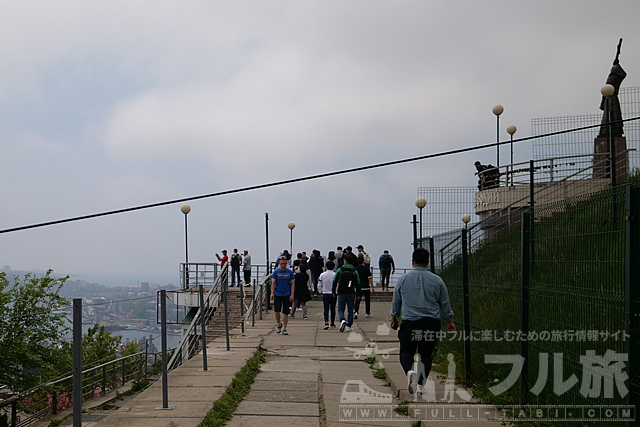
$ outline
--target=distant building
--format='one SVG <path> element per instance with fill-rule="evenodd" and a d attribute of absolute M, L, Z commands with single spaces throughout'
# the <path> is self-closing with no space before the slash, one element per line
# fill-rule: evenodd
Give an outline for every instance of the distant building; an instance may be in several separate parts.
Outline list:
<path fill-rule="evenodd" d="M 141 282 L 141 291 L 144 292 L 149 292 L 149 282 Z"/>

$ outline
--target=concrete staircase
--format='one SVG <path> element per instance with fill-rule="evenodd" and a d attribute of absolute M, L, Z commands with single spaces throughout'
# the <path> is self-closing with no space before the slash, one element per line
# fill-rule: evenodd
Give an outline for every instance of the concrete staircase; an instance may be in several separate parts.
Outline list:
<path fill-rule="evenodd" d="M 227 305 L 229 330 L 233 329 L 241 325 L 241 308 L 240 288 L 228 288 L 227 299 Z M 215 311 L 206 329 L 207 342 L 210 342 L 219 337 L 224 336 L 225 331 L 224 303 L 221 298 L 218 308 Z M 245 305 L 249 305 L 252 294 L 250 288 L 244 288 Z"/>

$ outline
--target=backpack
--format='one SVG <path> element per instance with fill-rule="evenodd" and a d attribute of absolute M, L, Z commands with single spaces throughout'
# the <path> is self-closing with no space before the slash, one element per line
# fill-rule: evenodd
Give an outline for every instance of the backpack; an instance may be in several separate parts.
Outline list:
<path fill-rule="evenodd" d="M 232 267 L 239 267 L 240 265 L 240 259 L 239 254 L 232 254 L 230 263 Z"/>
<path fill-rule="evenodd" d="M 381 257 L 380 262 L 380 268 L 386 269 L 390 269 L 391 267 L 391 258 L 389 254 L 385 254 Z"/>
<path fill-rule="evenodd" d="M 355 277 L 354 270 L 350 269 L 342 269 L 340 275 L 338 287 L 338 293 L 341 294 L 351 293 L 355 292 L 356 285 L 356 281 Z"/>

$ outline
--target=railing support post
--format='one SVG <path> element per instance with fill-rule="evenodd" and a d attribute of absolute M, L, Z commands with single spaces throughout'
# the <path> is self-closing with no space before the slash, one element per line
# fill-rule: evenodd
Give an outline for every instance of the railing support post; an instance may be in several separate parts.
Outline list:
<path fill-rule="evenodd" d="M 531 223 L 530 212 L 524 212 L 522 215 L 521 256 L 521 325 L 520 330 L 521 334 L 520 338 L 520 355 L 523 361 L 520 379 L 519 405 L 525 405 L 527 401 L 528 383 L 528 343 L 527 338 L 529 331 L 529 287 L 530 283 L 531 247 Z"/>
<path fill-rule="evenodd" d="M 82 427 L 82 299 L 74 299 L 73 302 L 73 384 L 73 427 Z"/>
<path fill-rule="evenodd" d="M 204 287 L 201 283 L 199 286 L 199 295 L 200 309 L 201 317 L 200 315 L 201 327 L 201 334 L 202 338 L 201 339 L 202 345 L 203 351 L 202 349 L 203 359 L 203 371 L 208 373 L 207 356 L 206 329 L 205 325 L 206 321 L 205 316 L 204 291 Z"/>
<path fill-rule="evenodd" d="M 13 401 L 11 405 L 11 427 L 16 427 L 17 423 L 17 401 Z"/>
<path fill-rule="evenodd" d="M 243 337 L 245 335 L 245 331 L 244 310 L 244 282 L 243 284 L 238 286 L 240 286 L 240 309 L 241 329 L 241 333 Z"/>
<path fill-rule="evenodd" d="M 636 412 L 640 406 L 640 387 L 636 379 L 640 377 L 640 363 L 638 362 L 640 346 L 640 305 L 638 287 L 638 281 L 640 277 L 640 248 L 638 242 L 640 238 L 640 189 L 628 185 L 626 189 L 626 226 L 625 275 L 626 297 L 625 314 L 626 336 L 626 350 L 628 357 L 629 390 L 626 396 L 626 405 L 635 405 Z M 631 427 L 634 423 L 627 420 L 626 426 Z"/>
<path fill-rule="evenodd" d="M 123 359 L 122 362 L 122 386 L 125 386 L 126 382 L 126 374 L 125 359 Z"/>
<path fill-rule="evenodd" d="M 433 236 L 429 236 L 429 241 L 430 267 L 430 271 L 435 274 L 435 262 L 434 245 L 434 241 Z"/>
<path fill-rule="evenodd" d="M 230 351 L 229 331 L 228 316 L 228 306 L 227 299 L 228 295 L 227 288 L 227 281 L 225 281 L 222 285 L 223 300 L 224 310 L 225 328 L 226 344 L 226 351 Z"/>
<path fill-rule="evenodd" d="M 259 293 L 259 304 L 260 306 L 259 311 L 259 319 L 262 320 L 263 318 L 263 299 L 264 289 L 264 285 L 262 282 L 259 286 L 260 290 L 259 288 L 260 295 Z"/>
<path fill-rule="evenodd" d="M 469 291 L 468 259 L 467 235 L 468 231 L 465 223 L 465 226 L 462 230 L 462 274 L 463 298 L 464 344 L 465 374 L 465 379 L 469 384 L 471 381 L 471 356 L 470 341 L 471 337 L 470 322 Z"/>
<path fill-rule="evenodd" d="M 165 410 L 169 409 L 170 410 L 175 409 L 175 406 L 168 407 L 168 383 L 167 360 L 167 336 L 166 313 L 166 290 L 159 290 L 161 316 L 161 336 L 162 358 L 162 398 L 163 402 L 162 407 L 156 407 L 156 410 L 164 409 Z"/>
<path fill-rule="evenodd" d="M 252 327 L 256 326 L 255 325 L 255 318 L 257 297 L 256 292 L 256 279 L 253 279 L 253 295 L 252 293 L 254 304 L 253 303 L 252 318 Z"/>

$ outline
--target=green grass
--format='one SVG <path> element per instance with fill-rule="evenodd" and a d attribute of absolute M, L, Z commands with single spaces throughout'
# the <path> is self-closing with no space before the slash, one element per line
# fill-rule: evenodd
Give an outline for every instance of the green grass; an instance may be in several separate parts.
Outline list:
<path fill-rule="evenodd" d="M 230 419 L 240 403 L 250 390 L 251 385 L 259 371 L 261 363 L 265 361 L 266 350 L 260 348 L 256 354 L 248 360 L 246 366 L 241 369 L 235 376 L 231 385 L 227 388 L 225 392 L 214 404 L 213 408 L 209 411 L 200 425 L 200 427 L 216 427 L 223 426 Z"/>
<path fill-rule="evenodd" d="M 386 370 L 383 368 L 375 371 L 373 375 L 375 378 L 380 379 L 386 380 L 387 378 Z"/>
<path fill-rule="evenodd" d="M 624 275 L 624 214 L 625 195 L 624 186 L 617 190 L 618 210 L 618 221 L 612 221 L 612 198 L 610 190 L 571 203 L 564 209 L 536 211 L 538 220 L 535 225 L 535 251 L 536 261 L 532 269 L 530 282 L 529 321 L 531 331 L 624 331 L 625 288 Z M 502 334 L 507 330 L 517 332 L 520 328 L 521 229 L 519 225 L 502 230 L 493 240 L 481 242 L 469 256 L 470 322 L 472 331 L 477 335 L 486 330 Z M 609 348 L 625 354 L 624 341 L 573 341 L 532 341 L 529 345 L 529 379 L 531 387 L 538 377 L 538 353 L 549 353 L 550 359 L 549 374 L 545 388 L 538 398 L 529 392 L 528 399 L 530 404 L 621 404 L 620 398 L 585 401 L 579 393 L 579 384 L 560 397 L 553 393 L 553 353 L 563 353 L 564 379 L 573 374 L 582 379 L 582 367 L 578 358 L 591 348 L 600 356 Z M 506 393 L 496 397 L 488 391 L 495 378 L 505 379 L 511 366 L 484 364 L 484 354 L 519 354 L 519 341 L 471 341 L 471 377 L 476 386 L 475 395 L 487 403 L 504 404 L 518 403 L 518 386 L 514 386 Z M 448 288 L 458 330 L 462 330 L 463 308 L 461 256 L 456 256 L 440 274 Z M 442 340 L 439 344 L 434 360 L 443 372 L 447 371 L 447 353 L 454 353 L 457 379 L 464 378 L 463 341 Z M 636 175 L 631 181 L 636 184 L 640 181 Z"/>
<path fill-rule="evenodd" d="M 409 414 L 409 409 L 408 404 L 412 402 L 410 402 L 405 400 L 405 401 L 402 402 L 394 409 L 398 414 L 408 416 Z"/>

